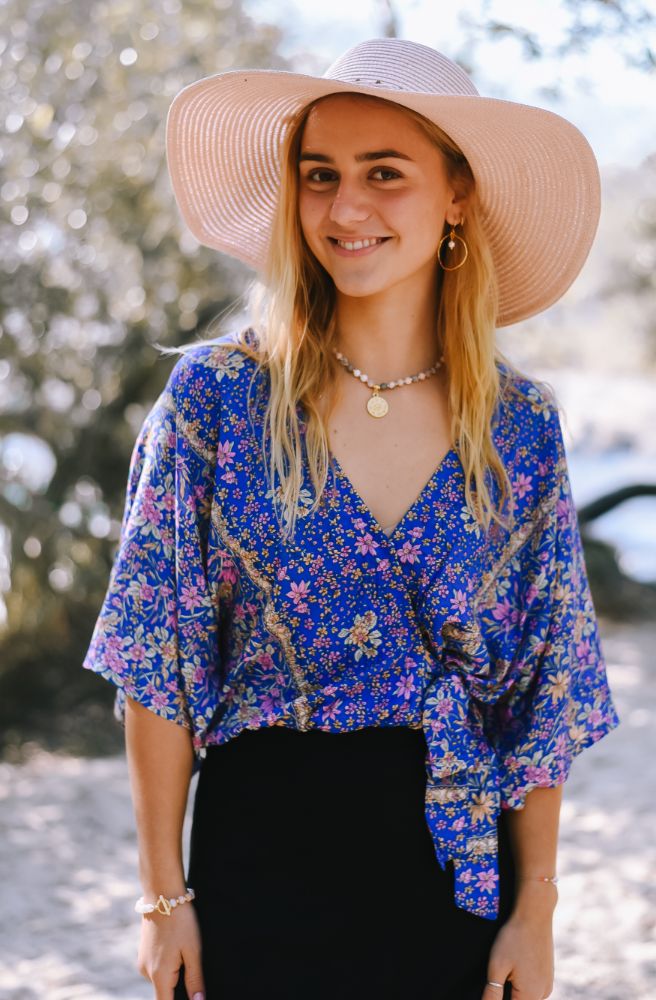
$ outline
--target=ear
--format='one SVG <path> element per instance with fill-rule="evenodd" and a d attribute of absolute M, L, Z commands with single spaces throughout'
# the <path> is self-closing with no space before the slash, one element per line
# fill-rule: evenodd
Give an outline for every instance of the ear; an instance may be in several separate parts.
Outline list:
<path fill-rule="evenodd" d="M 450 200 L 448 204 L 446 215 L 446 219 L 449 224 L 454 226 L 463 221 L 466 217 L 467 210 L 469 206 L 468 189 L 468 185 L 464 176 L 453 180 L 450 189 Z"/>

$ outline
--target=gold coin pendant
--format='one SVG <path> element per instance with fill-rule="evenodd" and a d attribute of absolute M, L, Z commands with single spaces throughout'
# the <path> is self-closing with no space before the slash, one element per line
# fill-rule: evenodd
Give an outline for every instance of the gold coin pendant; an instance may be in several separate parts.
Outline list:
<path fill-rule="evenodd" d="M 367 401 L 367 409 L 370 415 L 374 417 L 382 417 L 386 415 L 389 409 L 389 405 L 385 399 L 379 395 L 372 395 Z"/>

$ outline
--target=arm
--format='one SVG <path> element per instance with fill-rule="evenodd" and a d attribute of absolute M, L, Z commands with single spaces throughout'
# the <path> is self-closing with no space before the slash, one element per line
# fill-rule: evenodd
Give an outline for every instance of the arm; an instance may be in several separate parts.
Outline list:
<path fill-rule="evenodd" d="M 193 752 L 189 729 L 161 717 L 128 696 L 125 705 L 126 749 L 135 817 L 137 822 L 140 877 L 146 901 L 154 902 L 161 893 L 168 898 L 184 894 L 186 887 L 182 850 L 182 832 L 193 763 Z M 153 984 L 155 1000 L 171 1000 L 183 966 L 186 995 L 190 997 L 202 996 L 204 992 L 200 935 L 193 902 L 183 904 L 169 916 L 153 913 L 143 916 L 137 969 Z"/>
<path fill-rule="evenodd" d="M 537 881 L 534 876 L 556 876 L 558 832 L 563 785 L 552 787 L 536 788 L 527 794 L 524 808 L 520 810 L 510 810 L 508 816 L 508 826 L 515 865 L 516 885 L 513 915 L 522 918 L 551 919 L 558 899 L 557 886 L 552 883 Z"/>
<path fill-rule="evenodd" d="M 490 954 L 486 978 L 500 984 L 511 978 L 513 1000 L 543 1000 L 553 990 L 554 958 L 552 919 L 559 894 L 554 884 L 524 880 L 525 876 L 555 875 L 557 840 L 562 788 L 575 757 L 615 728 L 620 722 L 611 694 L 567 466 L 563 436 L 557 407 L 547 406 L 542 454 L 535 470 L 540 483 L 546 483 L 537 500 L 535 525 L 530 536 L 504 567 L 496 582 L 497 594 L 483 620 L 492 644 L 511 663 L 506 690 L 495 706 L 492 735 L 500 762 L 502 808 L 513 810 L 508 822 L 517 878 L 514 905 L 509 920 L 501 927 Z M 503 623 L 511 618 L 503 604 L 507 601 L 515 623 L 509 631 L 495 621 L 495 609 L 504 608 Z M 481 1000 L 500 1000 L 499 987 L 487 985 Z"/>
<path fill-rule="evenodd" d="M 187 355 L 175 365 L 166 387 L 144 420 L 132 453 L 121 533 L 105 597 L 83 665 L 116 684 L 115 717 L 124 724 L 127 759 L 138 838 L 140 879 L 144 896 L 152 903 L 161 894 L 169 898 L 183 894 L 186 882 L 182 852 L 182 831 L 194 761 L 194 737 L 201 741 L 207 720 L 214 714 L 220 668 L 216 615 L 207 577 L 209 520 L 213 485 L 213 442 L 218 428 L 215 409 L 204 403 L 217 397 L 210 392 L 216 371 L 203 363 L 205 346 L 195 355 Z M 202 990 L 200 934 L 194 901 L 175 908 L 170 915 L 154 912 L 143 916 L 137 970 L 154 984 L 156 1000 L 171 1000 L 181 965 L 189 997 Z M 208 379 L 208 393 L 198 390 L 200 377 Z M 188 581 L 193 581 L 193 601 L 187 593 Z"/>
<path fill-rule="evenodd" d="M 146 901 L 154 901 L 161 892 L 169 898 L 186 892 L 182 850 L 182 832 L 193 763 L 193 753 L 189 729 L 159 716 L 131 698 L 127 698 L 125 716 L 127 756 L 132 796 L 138 834 L 140 877 Z"/>
<path fill-rule="evenodd" d="M 531 876 L 555 875 L 558 829 L 563 784 L 557 786 L 535 788 L 526 795 L 523 809 L 513 810 L 507 819 L 516 876 L 516 890 L 513 910 L 498 934 L 491 949 L 487 969 L 487 981 L 502 984 L 509 978 L 512 982 L 512 1000 L 541 1000 L 552 995 L 554 976 L 554 948 L 552 920 L 557 900 L 557 888 L 553 883 L 534 881 Z M 499 986 L 487 985 L 481 1000 L 501 1000 Z"/>

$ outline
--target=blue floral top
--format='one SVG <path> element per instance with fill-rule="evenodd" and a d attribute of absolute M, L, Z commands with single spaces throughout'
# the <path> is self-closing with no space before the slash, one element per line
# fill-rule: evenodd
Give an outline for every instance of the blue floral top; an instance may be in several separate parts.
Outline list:
<path fill-rule="evenodd" d="M 453 859 L 456 905 L 488 920 L 498 916 L 497 818 L 501 809 L 521 809 L 530 789 L 564 783 L 574 757 L 620 724 L 609 687 L 573 504 L 558 411 L 530 380 L 513 377 L 522 394 L 500 399 L 492 426 L 495 443 L 508 470 L 516 500 L 516 528 L 481 531 L 465 506 L 463 468 L 453 447 L 390 535 L 385 533 L 335 460 L 319 508 L 310 514 L 314 492 L 306 465 L 294 541 L 284 542 L 267 488 L 260 442 L 268 376 L 226 336 L 199 344 L 177 360 L 164 390 L 144 421 L 132 454 L 121 536 L 106 595 L 83 665 L 116 684 L 115 714 L 123 724 L 126 694 L 159 715 L 190 729 L 197 772 L 208 745 L 227 742 L 243 729 L 274 725 L 339 732 L 372 725 L 421 727 L 427 744 L 425 815 L 441 868 Z"/>

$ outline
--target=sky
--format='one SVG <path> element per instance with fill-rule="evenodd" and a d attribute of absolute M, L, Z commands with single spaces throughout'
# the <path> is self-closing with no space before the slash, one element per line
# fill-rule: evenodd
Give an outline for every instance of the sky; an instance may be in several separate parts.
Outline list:
<path fill-rule="evenodd" d="M 635 166 L 656 149 L 656 75 L 628 67 L 613 41 L 598 40 L 586 52 L 557 61 L 545 59 L 527 61 L 517 40 L 511 38 L 477 45 L 474 82 L 482 95 L 542 106 L 569 119 L 582 131 L 591 144 L 601 166 Z M 361 40 L 381 36 L 383 4 L 378 0 L 330 0 L 329 4 L 280 0 L 245 0 L 246 10 L 253 16 L 282 26 L 285 34 L 283 54 L 295 59 L 299 69 L 320 75 L 337 56 Z M 458 15 L 469 13 L 478 17 L 484 6 L 483 0 L 464 0 L 448 3 L 441 0 L 397 0 L 395 6 L 399 19 L 399 36 L 432 46 L 453 59 L 464 42 Z M 521 25 L 537 35 L 548 46 L 559 42 L 567 14 L 558 0 L 491 0 L 487 7 L 495 19 Z M 545 97 L 539 89 L 554 82 L 560 78 L 564 96 L 560 102 Z"/>

